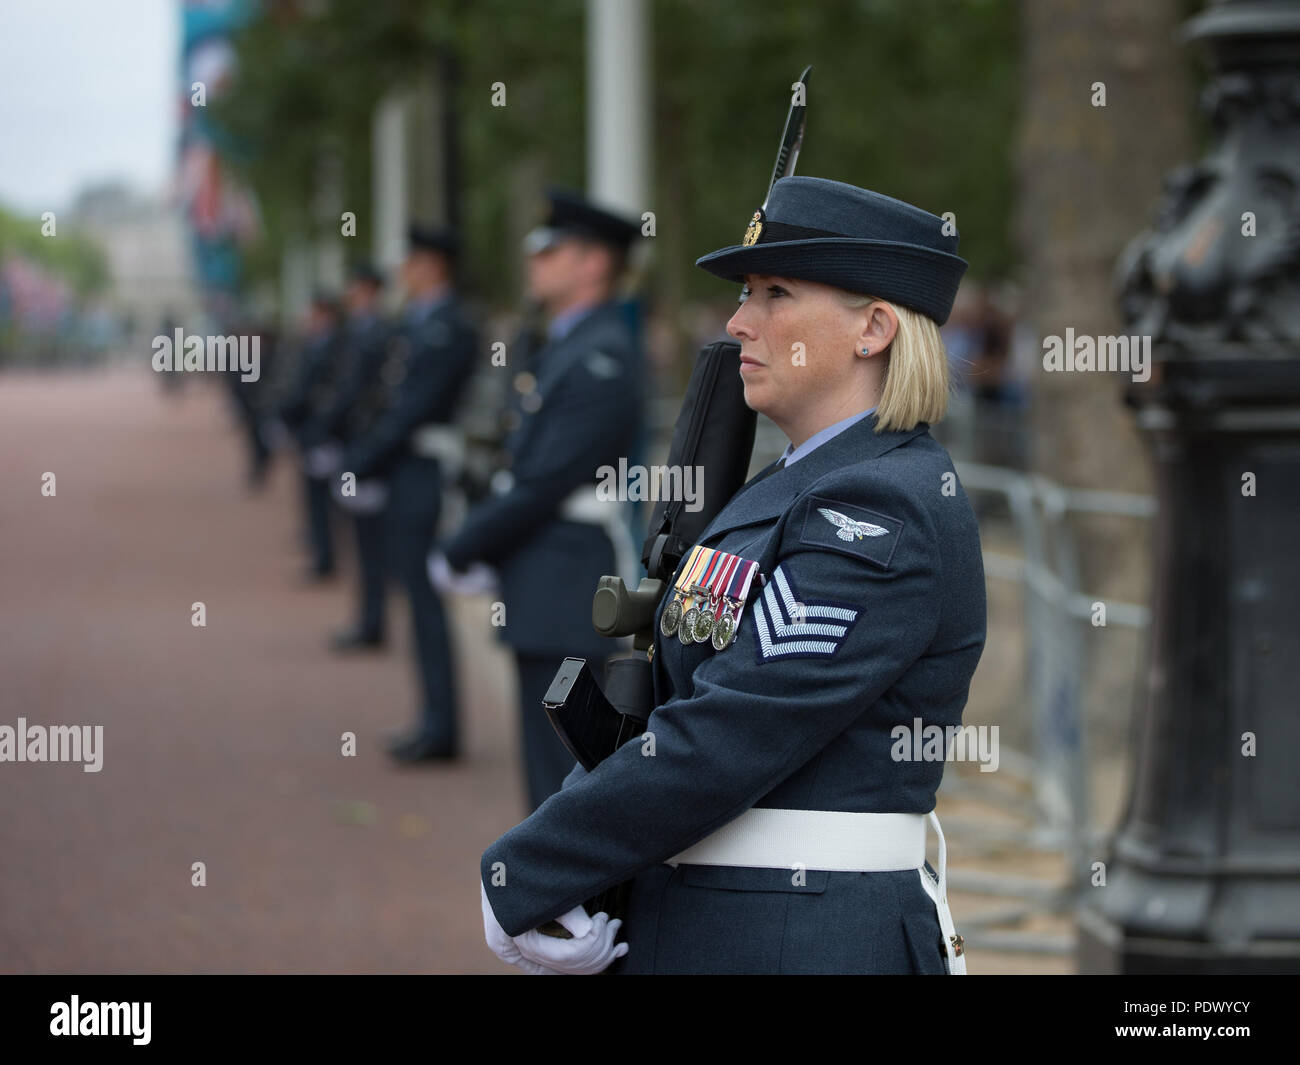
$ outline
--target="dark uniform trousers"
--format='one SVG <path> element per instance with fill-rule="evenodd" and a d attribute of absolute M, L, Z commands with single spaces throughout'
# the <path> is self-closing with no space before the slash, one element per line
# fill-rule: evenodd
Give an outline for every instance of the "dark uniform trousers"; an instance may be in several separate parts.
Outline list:
<path fill-rule="evenodd" d="M 497 568 L 507 619 L 498 634 L 515 655 L 520 705 L 520 730 L 529 806 L 533 810 L 558 789 L 574 763 L 547 719 L 540 702 L 565 657 L 584 657 L 600 680 L 603 660 L 618 647 L 594 632 L 591 620 L 592 601 L 600 576 L 615 573 L 615 553 L 604 527 L 563 518 L 562 503 L 577 488 L 595 490 L 599 468 L 629 456 L 638 438 L 643 415 L 641 354 L 624 310 L 612 302 L 593 309 L 564 336 L 545 345 L 528 364 L 534 387 L 516 395 L 512 409 L 514 428 L 506 443 L 513 483 L 509 491 L 488 498 L 472 509 L 461 529 L 443 546 L 450 564 L 460 570 L 479 560 Z"/>
<path fill-rule="evenodd" d="M 872 414 L 792 463 L 741 489 L 702 535 L 699 544 L 754 561 L 765 581 L 754 580 L 733 644 L 722 650 L 659 633 L 663 602 L 656 620 L 653 711 L 645 729 L 654 742 L 630 741 L 588 773 L 577 766 L 539 810 L 487 848 L 481 863 L 482 881 L 496 918 L 510 936 L 538 926 L 617 883 L 633 882 L 624 931 L 630 950 L 613 971 L 633 973 L 944 973 L 938 915 L 917 870 L 855 872 L 667 863 L 750 808 L 924 815 L 933 809 L 945 763 L 897 758 L 897 728 L 958 726 L 985 639 L 985 594 L 978 526 L 947 454 L 921 427 L 876 433 Z"/>
<path fill-rule="evenodd" d="M 302 475 L 305 510 L 307 517 L 308 545 L 312 561 L 312 569 L 321 573 L 332 572 L 334 565 L 332 515 L 330 482 L 325 478 Z"/>
<path fill-rule="evenodd" d="M 413 455 L 404 458 L 391 476 L 389 504 L 384 513 L 383 535 L 391 573 L 403 589 L 410 608 L 417 675 L 423 696 L 420 730 L 424 738 L 454 746 L 458 743 L 457 706 L 455 691 L 455 665 L 449 627 L 443 602 L 429 581 L 427 559 L 433 547 L 441 505 L 441 472 L 437 460 Z"/>
<path fill-rule="evenodd" d="M 414 452 L 410 440 L 422 426 L 449 424 L 474 370 L 478 334 L 455 302 L 449 299 L 409 318 L 391 344 L 379 377 L 387 384 L 387 405 L 362 436 L 348 444 L 344 468 L 353 471 L 359 481 L 378 478 L 387 483 L 388 504 L 376 524 L 391 573 L 404 589 L 411 613 L 417 674 L 421 692 L 419 731 L 423 740 L 455 748 L 458 737 L 454 663 L 447 619 L 441 599 L 429 583 L 426 559 L 433 545 L 442 501 L 442 474 L 437 460 Z"/>
<path fill-rule="evenodd" d="M 381 379 L 391 334 L 388 326 L 374 314 L 350 321 L 346 336 L 347 370 L 329 407 L 311 428 L 314 441 L 320 443 L 333 440 L 346 444 L 366 435 L 382 411 L 387 397 L 387 387 Z M 384 633 L 387 574 L 384 518 L 381 514 L 348 512 L 354 528 L 359 576 L 357 626 L 365 637 L 379 639 Z"/>
<path fill-rule="evenodd" d="M 359 568 L 358 626 L 366 636 L 381 637 L 385 628 L 386 583 L 388 578 L 385 565 L 386 547 L 384 542 L 385 524 L 382 514 L 356 514 L 354 522 Z"/>
<path fill-rule="evenodd" d="M 341 333 L 330 332 L 312 340 L 304 347 L 301 364 L 291 393 L 281 406 L 280 415 L 293 432 L 303 451 L 318 442 L 313 433 L 319 417 L 330 403 L 338 387 L 344 352 Z M 330 485 L 327 479 L 310 477 L 304 472 L 302 476 L 307 545 L 311 556 L 313 570 L 319 573 L 331 572 L 334 566 Z"/>

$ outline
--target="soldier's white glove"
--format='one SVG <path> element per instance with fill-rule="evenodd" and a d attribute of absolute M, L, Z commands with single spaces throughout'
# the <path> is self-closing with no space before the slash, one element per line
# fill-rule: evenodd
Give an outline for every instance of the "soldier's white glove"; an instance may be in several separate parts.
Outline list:
<path fill-rule="evenodd" d="M 303 457 L 303 468 L 306 475 L 315 479 L 324 479 L 330 477 L 341 466 L 343 459 L 343 448 L 338 444 L 331 441 L 305 450 Z"/>
<path fill-rule="evenodd" d="M 573 975 L 593 975 L 601 972 L 615 960 L 628 952 L 628 944 L 613 942 L 622 923 L 620 919 L 610 920 L 605 912 L 598 913 L 594 918 L 588 916 L 583 907 L 579 906 L 556 919 L 573 935 L 572 939 L 562 939 L 531 930 L 513 939 L 524 959 L 552 971 Z"/>
<path fill-rule="evenodd" d="M 480 880 L 482 910 L 486 942 L 492 951 L 504 962 L 515 965 L 531 975 L 554 975 L 558 972 L 532 960 L 524 958 L 514 939 L 507 934 L 496 919 L 487 897 L 485 887 Z"/>
<path fill-rule="evenodd" d="M 444 594 L 452 593 L 469 596 L 495 593 L 499 587 L 495 570 L 481 562 L 472 563 L 464 573 L 454 571 L 441 551 L 434 551 L 427 558 L 427 567 L 430 581 L 434 588 Z"/>

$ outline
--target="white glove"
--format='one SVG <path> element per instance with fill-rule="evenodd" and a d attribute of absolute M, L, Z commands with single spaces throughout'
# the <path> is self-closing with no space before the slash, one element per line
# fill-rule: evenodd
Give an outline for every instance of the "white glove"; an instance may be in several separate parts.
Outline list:
<path fill-rule="evenodd" d="M 573 935 L 572 939 L 561 939 L 532 930 L 514 938 L 514 943 L 524 959 L 556 972 L 573 975 L 593 975 L 601 972 L 616 959 L 628 953 L 628 944 L 614 942 L 622 923 L 620 919 L 611 920 L 603 911 L 591 919 L 580 905 L 557 919 Z"/>
<path fill-rule="evenodd" d="M 430 581 L 434 588 L 444 594 L 453 593 L 468 596 L 495 593 L 498 589 L 498 582 L 495 570 L 481 562 L 472 563 L 464 573 L 454 571 L 441 551 L 434 550 L 427 559 L 427 568 Z"/>
<path fill-rule="evenodd" d="M 317 479 L 329 478 L 341 466 L 343 459 L 343 448 L 338 444 L 332 441 L 307 449 L 303 455 L 303 468 L 307 476 Z"/>
<path fill-rule="evenodd" d="M 503 962 L 515 965 L 531 975 L 555 975 L 559 972 L 524 957 L 513 939 L 502 928 L 496 918 L 488 900 L 485 887 L 480 880 L 482 910 L 486 943 Z"/>

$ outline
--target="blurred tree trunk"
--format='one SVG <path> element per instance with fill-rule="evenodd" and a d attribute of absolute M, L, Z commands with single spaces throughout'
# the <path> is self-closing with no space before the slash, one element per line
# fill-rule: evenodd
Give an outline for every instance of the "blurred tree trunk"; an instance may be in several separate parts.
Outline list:
<path fill-rule="evenodd" d="M 1123 247 L 1148 224 L 1160 193 L 1163 174 L 1192 157 L 1194 108 L 1186 52 L 1174 37 L 1185 11 L 1177 0 L 1021 0 L 1023 111 L 1018 148 L 1017 238 L 1025 268 L 1025 314 L 1038 336 L 1125 335 L 1112 284 L 1114 264 Z M 1121 372 L 1045 372 L 1039 343 L 1032 378 L 1031 448 L 1033 468 L 1066 487 L 1145 492 L 1153 490 L 1149 454 L 1121 394 L 1132 376 Z M 1096 629 L 1083 645 L 1085 750 L 1102 757 L 1123 749 L 1132 702 L 1135 670 L 1141 672 L 1145 633 Z M 1149 602 L 1151 532 L 1147 523 L 1124 517 L 1076 516 L 1070 520 L 1079 552 L 1079 581 L 1084 593 L 1101 601 Z M 1104 84 L 1105 106 L 1094 105 L 1096 83 Z"/>
<path fill-rule="evenodd" d="M 1018 149 L 1017 236 L 1025 269 L 1025 315 L 1040 337 L 1062 336 L 1070 326 L 1078 336 L 1124 334 L 1112 286 L 1112 269 L 1123 246 L 1146 226 L 1159 195 L 1162 176 L 1174 165 L 1192 158 L 1192 101 L 1186 51 L 1174 37 L 1184 13 L 1177 0 L 1022 0 L 1023 110 Z M 1146 449 L 1120 396 L 1131 375 L 1113 372 L 1044 372 L 1040 345 L 1033 377 L 1032 443 L 1035 469 L 1066 486 L 1144 492 L 1152 490 Z M 1130 519 L 1081 518 L 1078 523 L 1083 589 L 1098 595 L 1145 602 L 1148 562 L 1139 524 Z M 1105 84 L 1105 106 L 1094 106 L 1095 83 Z"/>

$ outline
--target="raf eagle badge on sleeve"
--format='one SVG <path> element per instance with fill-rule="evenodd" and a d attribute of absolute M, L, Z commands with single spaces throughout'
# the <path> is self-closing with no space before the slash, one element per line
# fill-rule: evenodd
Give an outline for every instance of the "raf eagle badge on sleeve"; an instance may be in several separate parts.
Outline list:
<path fill-rule="evenodd" d="M 817 511 L 837 528 L 837 535 L 839 539 L 846 541 L 860 540 L 864 536 L 876 537 L 888 535 L 889 529 L 867 522 L 856 521 L 837 511 L 822 507 Z"/>

